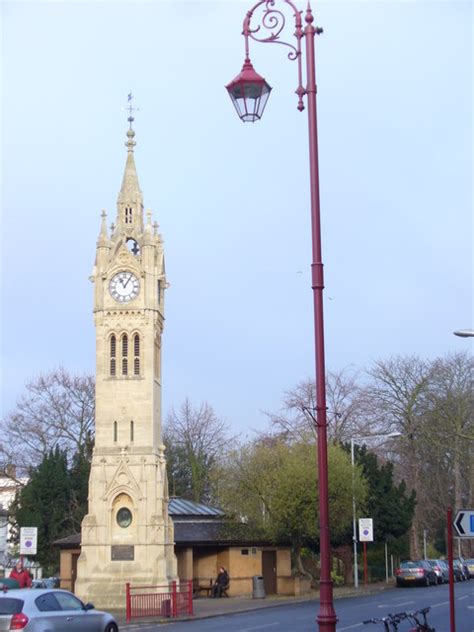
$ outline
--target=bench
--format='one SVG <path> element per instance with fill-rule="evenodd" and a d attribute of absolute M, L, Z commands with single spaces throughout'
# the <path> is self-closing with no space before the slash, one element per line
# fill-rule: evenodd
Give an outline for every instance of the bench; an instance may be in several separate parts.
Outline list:
<path fill-rule="evenodd" d="M 204 585 L 198 584 L 198 585 L 194 587 L 194 592 L 199 594 L 201 592 L 206 592 L 206 597 L 210 596 L 212 592 L 213 586 L 212 580 L 210 580 L 209 584 Z"/>
<path fill-rule="evenodd" d="M 205 592 L 208 599 L 212 594 L 213 589 L 214 585 L 214 580 L 210 579 L 208 584 L 200 584 L 194 585 L 193 592 L 194 594 L 198 594 L 201 592 Z M 222 589 L 221 596 L 224 597 L 229 597 L 227 592 L 229 588 L 229 583 Z"/>

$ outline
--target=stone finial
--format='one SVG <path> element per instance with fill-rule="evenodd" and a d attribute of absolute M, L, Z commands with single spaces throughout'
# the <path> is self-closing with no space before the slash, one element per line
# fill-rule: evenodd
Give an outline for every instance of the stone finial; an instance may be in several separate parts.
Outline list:
<path fill-rule="evenodd" d="M 125 143 L 128 152 L 133 152 L 134 148 L 136 145 L 136 141 L 134 141 L 135 133 L 133 129 L 128 129 L 127 134 L 128 139 Z"/>
<path fill-rule="evenodd" d="M 164 463 L 166 462 L 165 454 L 166 448 L 164 444 L 162 444 L 158 446 L 158 454 L 159 462 L 163 464 Z"/>
<path fill-rule="evenodd" d="M 101 227 L 99 237 L 99 242 L 102 243 L 108 241 L 108 235 L 106 221 L 107 215 L 105 210 L 102 210 L 101 215 Z"/>

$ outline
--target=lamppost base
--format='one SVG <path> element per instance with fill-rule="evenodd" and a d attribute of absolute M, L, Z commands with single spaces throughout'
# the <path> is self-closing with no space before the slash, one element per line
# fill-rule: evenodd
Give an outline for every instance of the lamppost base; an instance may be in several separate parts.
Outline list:
<path fill-rule="evenodd" d="M 333 602 L 332 581 L 322 580 L 320 582 L 320 609 L 316 619 L 319 628 L 319 632 L 335 632 L 338 619 L 333 606 Z"/>
<path fill-rule="evenodd" d="M 316 620 L 319 628 L 319 632 L 335 632 L 338 619 L 334 611 L 332 616 L 329 615 L 325 616 L 319 614 Z"/>

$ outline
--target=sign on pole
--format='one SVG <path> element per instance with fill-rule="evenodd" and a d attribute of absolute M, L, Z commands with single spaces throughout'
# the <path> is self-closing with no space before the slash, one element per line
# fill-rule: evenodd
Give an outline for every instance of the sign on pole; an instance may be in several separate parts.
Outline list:
<path fill-rule="evenodd" d="M 460 538 L 474 538 L 474 510 L 459 510 L 454 521 L 454 526 Z"/>
<path fill-rule="evenodd" d="M 20 555 L 37 555 L 37 537 L 38 527 L 21 527 L 20 532 Z"/>
<path fill-rule="evenodd" d="M 360 518 L 359 521 L 359 542 L 372 542 L 374 538 L 373 537 L 373 518 Z"/>

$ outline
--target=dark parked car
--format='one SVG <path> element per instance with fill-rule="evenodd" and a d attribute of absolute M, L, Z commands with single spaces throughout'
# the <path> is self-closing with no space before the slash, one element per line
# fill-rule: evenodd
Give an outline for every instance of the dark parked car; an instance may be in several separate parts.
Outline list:
<path fill-rule="evenodd" d="M 0 630 L 23 630 L 27 632 L 39 632 L 46 629 L 51 632 L 65 632 L 69 630 L 77 630 L 81 632 L 118 632 L 118 626 L 113 616 L 105 612 L 95 610 L 92 604 L 84 604 L 70 592 L 57 589 L 39 589 L 33 590 L 18 589 L 0 592 Z"/>
<path fill-rule="evenodd" d="M 43 579 L 33 579 L 32 582 L 32 588 L 37 589 L 43 589 L 48 587 Z"/>
<path fill-rule="evenodd" d="M 462 576 L 462 581 L 469 580 L 470 578 L 470 572 L 466 561 L 462 558 L 455 558 L 454 560 L 454 564 L 458 566 L 461 570 Z"/>
<path fill-rule="evenodd" d="M 463 581 L 466 579 L 462 563 L 459 559 L 455 558 L 453 561 L 453 566 L 454 582 Z"/>
<path fill-rule="evenodd" d="M 32 588 L 54 588 L 59 587 L 59 582 L 58 578 L 52 577 L 48 577 L 50 578 L 33 579 L 32 582 Z"/>
<path fill-rule="evenodd" d="M 396 585 L 399 586 L 419 584 L 427 586 L 437 584 L 437 576 L 434 570 L 426 560 L 402 561 L 400 565 L 396 570 Z"/>
<path fill-rule="evenodd" d="M 447 583 L 449 580 L 449 567 L 447 563 L 443 560 L 435 559 L 429 559 L 428 562 L 436 573 L 437 577 L 438 584 Z"/>

